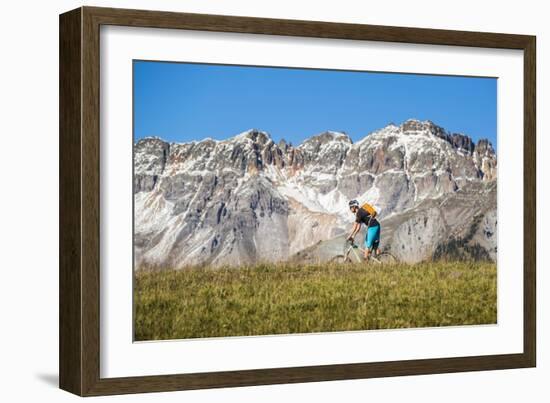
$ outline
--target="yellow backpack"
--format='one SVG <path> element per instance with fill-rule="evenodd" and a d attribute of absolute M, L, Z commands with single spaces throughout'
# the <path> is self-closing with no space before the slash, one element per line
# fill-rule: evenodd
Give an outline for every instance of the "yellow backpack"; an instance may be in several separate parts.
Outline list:
<path fill-rule="evenodd" d="M 365 203 L 360 207 L 365 210 L 373 217 L 377 214 L 377 213 L 374 207 L 367 203 Z"/>

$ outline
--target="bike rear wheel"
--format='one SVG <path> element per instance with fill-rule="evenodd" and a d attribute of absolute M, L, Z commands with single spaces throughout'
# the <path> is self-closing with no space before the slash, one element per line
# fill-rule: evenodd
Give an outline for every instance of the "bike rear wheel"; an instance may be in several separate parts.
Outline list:
<path fill-rule="evenodd" d="M 376 263 L 379 264 L 391 264 L 396 263 L 398 262 L 397 258 L 390 253 L 388 252 L 383 252 L 376 256 L 371 256 L 371 260 Z"/>

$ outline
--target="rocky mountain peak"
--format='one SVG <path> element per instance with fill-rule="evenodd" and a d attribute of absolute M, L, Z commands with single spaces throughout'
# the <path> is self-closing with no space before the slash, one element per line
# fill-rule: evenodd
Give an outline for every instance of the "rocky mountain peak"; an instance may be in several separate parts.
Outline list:
<path fill-rule="evenodd" d="M 452 144 L 454 148 L 461 150 L 470 154 L 472 154 L 475 148 L 474 142 L 472 140 L 469 136 L 459 133 L 453 133 L 447 135 L 447 140 Z"/>
<path fill-rule="evenodd" d="M 248 140 L 252 142 L 260 145 L 264 145 L 271 141 L 272 142 L 271 137 L 268 132 L 262 131 L 258 129 L 250 129 L 228 140 L 230 141 L 235 140 L 237 141 L 242 140 Z"/>
<path fill-rule="evenodd" d="M 462 133 L 451 133 L 429 120 L 421 121 L 414 119 L 409 119 L 401 124 L 399 127 L 402 133 L 406 135 L 411 135 L 427 133 L 444 140 L 450 144 L 453 148 L 471 155 L 476 151 L 480 154 L 487 155 L 487 156 L 496 154 L 490 142 L 486 139 L 480 139 L 476 145 L 471 137 Z M 393 125 L 388 125 L 386 129 L 393 127 Z"/>
<path fill-rule="evenodd" d="M 425 121 L 421 121 L 414 119 L 409 119 L 401 124 L 400 128 L 404 134 L 416 134 L 419 132 L 428 132 L 438 137 L 441 137 L 445 135 L 445 130 L 431 121 L 427 120 Z"/>
<path fill-rule="evenodd" d="M 351 138 L 347 134 L 339 132 L 327 131 L 322 133 L 315 135 L 303 141 L 299 148 L 307 150 L 313 152 L 318 152 L 322 148 L 329 144 L 336 143 L 342 144 L 345 146 L 350 146 L 352 142 Z"/>
<path fill-rule="evenodd" d="M 287 151 L 287 150 L 291 145 L 286 142 L 286 140 L 282 139 L 278 142 L 277 146 L 283 151 Z"/>
<path fill-rule="evenodd" d="M 475 147 L 476 151 L 479 155 L 487 156 L 491 156 L 495 155 L 495 151 L 493 147 L 491 142 L 487 139 L 479 139 Z"/>
<path fill-rule="evenodd" d="M 156 136 L 148 136 L 140 139 L 136 142 L 135 146 L 138 148 L 148 148 L 163 147 L 164 144 L 168 143 L 161 138 Z"/>
<path fill-rule="evenodd" d="M 324 143 L 334 141 L 339 141 L 352 144 L 351 138 L 344 132 L 330 131 L 326 131 L 311 137 L 306 141 L 318 141 Z"/>

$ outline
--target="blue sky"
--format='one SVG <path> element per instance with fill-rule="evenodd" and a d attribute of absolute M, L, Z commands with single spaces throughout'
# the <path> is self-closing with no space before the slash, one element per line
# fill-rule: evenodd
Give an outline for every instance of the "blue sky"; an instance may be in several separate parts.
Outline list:
<path fill-rule="evenodd" d="M 480 78 L 386 73 L 234 66 L 181 63 L 134 61 L 134 140 L 147 136 L 158 136 L 168 141 L 183 142 L 206 138 L 225 139 L 251 128 L 268 131 L 276 142 L 282 138 L 296 145 L 306 138 L 327 130 L 344 131 L 355 141 L 391 122 L 398 124 L 409 118 L 432 121 L 450 131 L 466 133 L 476 141 L 480 138 L 488 138 L 496 148 L 497 114 L 497 80 L 493 78 Z"/>

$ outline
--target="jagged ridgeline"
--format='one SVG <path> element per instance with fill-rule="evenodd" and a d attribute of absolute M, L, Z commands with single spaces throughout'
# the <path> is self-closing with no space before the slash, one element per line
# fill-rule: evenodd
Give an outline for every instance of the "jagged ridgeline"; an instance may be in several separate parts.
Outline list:
<path fill-rule="evenodd" d="M 327 132 L 314 136 L 295 146 L 281 141 L 277 145 L 265 131 L 250 130 L 223 141 L 208 139 L 186 143 L 168 143 L 159 138 L 143 138 L 134 145 L 134 192 L 135 212 L 134 256 L 136 267 L 157 266 L 180 268 L 189 265 L 240 265 L 268 261 L 322 261 L 341 252 L 343 240 L 353 218 L 347 207 L 348 199 L 368 201 L 378 209 L 382 227 L 382 244 L 403 261 L 414 262 L 435 258 L 482 259 L 496 260 L 497 247 L 497 215 L 496 194 L 497 158 L 491 143 L 482 139 L 475 144 L 467 135 L 450 133 L 429 121 L 409 120 L 398 126 L 392 124 L 372 133 L 355 143 L 344 133 Z"/>

